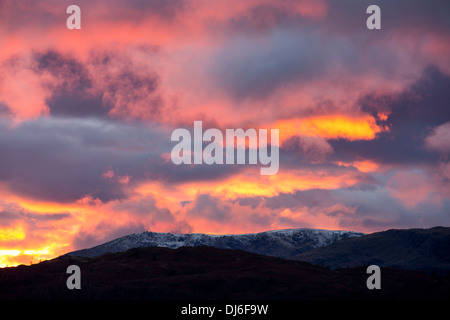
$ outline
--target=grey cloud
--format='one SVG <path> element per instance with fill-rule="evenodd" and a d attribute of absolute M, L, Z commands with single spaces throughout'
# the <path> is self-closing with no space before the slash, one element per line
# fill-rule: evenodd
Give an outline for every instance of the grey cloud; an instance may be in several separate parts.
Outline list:
<path fill-rule="evenodd" d="M 236 100 L 250 99 L 265 99 L 278 89 L 291 86 L 297 90 L 302 90 L 303 86 L 318 81 L 329 81 L 331 86 L 335 86 L 340 81 L 351 81 L 352 75 L 356 79 L 364 75 L 373 74 L 390 78 L 405 71 L 400 69 L 406 65 L 403 53 L 373 44 L 364 37 L 347 37 L 339 35 L 331 35 L 321 32 L 317 26 L 310 26 L 302 29 L 284 28 L 272 30 L 262 38 L 239 35 L 230 39 L 222 49 L 215 56 L 211 63 L 210 71 L 213 77 L 217 79 L 218 84 L 228 90 Z"/>
<path fill-rule="evenodd" d="M 430 57 L 421 56 L 421 52 L 412 53 L 398 47 L 393 39 L 409 32 L 417 37 L 417 43 L 430 37 L 448 37 L 450 33 L 450 6 L 448 1 L 435 0 L 429 1 L 393 1 L 345 0 L 343 1 L 327 1 L 327 16 L 319 20 L 309 19 L 270 5 L 257 4 L 246 13 L 232 18 L 230 24 L 240 32 L 234 32 L 222 50 L 218 51 L 212 62 L 212 74 L 220 84 L 237 99 L 265 99 L 276 90 L 290 85 L 295 86 L 296 90 L 302 90 L 302 84 L 323 79 L 337 79 L 348 80 L 350 76 L 360 77 L 366 75 L 376 75 L 381 78 L 397 79 L 401 80 L 411 76 L 411 69 L 433 62 Z M 378 3 L 382 10 L 382 31 L 371 31 L 366 28 L 367 6 Z M 258 34 L 252 33 L 253 28 L 258 30 Z"/>
<path fill-rule="evenodd" d="M 165 208 L 157 208 L 155 198 L 152 196 L 147 196 L 147 197 L 131 201 L 124 200 L 113 204 L 112 205 L 113 210 L 120 210 L 125 211 L 131 215 L 145 216 L 152 220 L 162 221 L 169 222 L 173 222 L 175 219 L 169 209 Z"/>
<path fill-rule="evenodd" d="M 36 52 L 32 55 L 35 62 L 34 73 L 51 75 L 53 80 L 42 84 L 51 90 L 51 96 L 47 102 L 50 108 L 51 115 L 66 117 L 108 117 L 119 114 L 124 118 L 137 119 L 158 119 L 162 116 L 163 99 L 159 92 L 159 75 L 146 63 L 134 63 L 128 54 L 136 54 L 148 56 L 150 62 L 152 55 L 157 54 L 157 49 L 150 46 L 142 46 L 129 49 L 127 52 L 106 50 L 97 50 L 91 51 L 86 61 L 79 60 L 73 56 L 50 50 L 43 52 Z"/>
<path fill-rule="evenodd" d="M 69 5 L 77 4 L 81 9 L 82 15 L 82 25 L 88 30 L 92 26 L 91 21 L 105 20 L 111 23 L 123 21 L 132 21 L 137 22 L 145 19 L 152 15 L 171 21 L 177 17 L 177 15 L 185 11 L 188 6 L 185 0 L 166 0 L 162 1 L 156 0 L 138 0 L 124 1 L 118 0 L 98 1 L 94 2 L 87 0 L 77 0 L 75 4 L 72 0 L 50 0 L 38 2 L 31 0 L 23 0 L 19 1 L 0 1 L 0 21 L 4 22 L 3 26 L 6 30 L 11 32 L 24 27 L 31 28 L 49 28 L 55 25 L 65 27 L 64 23 L 66 18 L 66 10 Z"/>
<path fill-rule="evenodd" d="M 328 0 L 328 15 L 324 25 L 329 32 L 345 32 L 348 34 L 360 33 L 365 31 L 366 20 L 369 15 L 366 12 L 366 8 L 371 5 L 379 5 L 382 15 L 382 29 L 393 31 L 401 29 L 414 30 L 418 30 L 425 33 L 432 31 L 450 31 L 450 25 L 449 21 L 450 15 L 450 5 L 448 1 L 442 0 L 431 0 L 427 1 L 415 0 L 399 0 L 395 1 L 385 0 L 348 0 L 338 1 Z"/>
<path fill-rule="evenodd" d="M 249 206 L 253 209 L 254 209 L 260 205 L 263 201 L 264 198 L 262 197 L 256 196 L 254 197 L 248 197 L 236 199 L 235 203 L 236 201 L 241 206 Z"/>
<path fill-rule="evenodd" d="M 151 162 L 152 157 L 158 157 L 164 142 L 157 130 L 143 129 L 142 127 L 103 122 L 96 120 L 74 120 L 40 119 L 20 124 L 17 128 L 10 128 L 5 123 L 1 123 L 0 130 L 0 149 L 2 153 L 0 160 L 0 179 L 7 184 L 10 189 L 18 194 L 44 199 L 50 199 L 56 201 L 72 201 L 89 194 L 104 201 L 125 197 L 124 186 L 114 180 L 106 179 L 101 175 L 108 169 L 116 170 L 118 175 L 125 175 L 129 173 L 134 177 L 140 177 L 135 168 L 141 169 Z"/>
<path fill-rule="evenodd" d="M 45 214 L 39 213 L 40 214 L 34 213 L 25 213 L 24 216 L 27 216 L 25 217 L 34 221 L 45 221 L 60 220 L 71 217 L 71 214 L 67 212 L 65 213 L 49 213 Z"/>
<path fill-rule="evenodd" d="M 188 215 L 192 217 L 202 217 L 207 218 L 218 221 L 224 221 L 230 216 L 230 212 L 231 208 L 229 205 L 222 203 L 220 199 L 216 197 L 212 196 L 208 194 L 199 194 L 196 198 L 191 207 L 188 211 Z"/>
<path fill-rule="evenodd" d="M 327 43 L 324 44 L 314 31 L 300 33 L 290 30 L 280 30 L 275 32 L 268 34 L 264 41 L 258 38 L 236 37 L 231 40 L 217 56 L 217 64 L 213 67 L 213 71 L 219 82 L 231 91 L 236 98 L 264 98 L 276 89 L 295 80 L 310 81 L 315 79 L 326 71 L 328 67 L 333 61 L 331 53 L 334 48 L 327 48 Z M 345 45 L 336 44 L 340 50 L 351 52 Z M 340 55 L 340 52 L 333 52 L 333 55 Z"/>
<path fill-rule="evenodd" d="M 283 7 L 268 3 L 256 3 L 246 11 L 233 16 L 227 21 L 213 24 L 213 27 L 226 29 L 235 34 L 246 34 L 250 36 L 258 36 L 263 33 L 270 32 L 273 28 L 306 27 L 311 23 L 311 19 L 302 15 L 289 7 L 288 5 Z M 288 3 L 288 1 L 284 1 L 284 3 Z"/>

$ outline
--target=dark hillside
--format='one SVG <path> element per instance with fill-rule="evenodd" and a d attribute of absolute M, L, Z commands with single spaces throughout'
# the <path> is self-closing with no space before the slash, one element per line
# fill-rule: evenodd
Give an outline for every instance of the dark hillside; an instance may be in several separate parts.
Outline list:
<path fill-rule="evenodd" d="M 259 255 L 238 250 L 219 249 L 210 247 L 186 247 L 175 249 L 149 247 L 132 249 L 125 252 L 105 254 L 94 258 L 85 258 L 65 256 L 30 266 L 23 266 L 0 269 L 0 299 L 136 299 L 180 300 L 187 299 L 204 299 L 208 300 L 225 299 L 241 300 L 248 299 L 292 299 L 297 300 L 312 299 L 450 299 L 450 279 L 414 271 L 391 269 L 382 269 L 382 290 L 368 290 L 366 286 L 367 275 L 363 267 L 344 269 L 334 271 L 307 263 Z M 66 272 L 67 266 L 74 264 L 81 268 L 81 290 L 68 290 L 65 282 L 69 276 Z"/>

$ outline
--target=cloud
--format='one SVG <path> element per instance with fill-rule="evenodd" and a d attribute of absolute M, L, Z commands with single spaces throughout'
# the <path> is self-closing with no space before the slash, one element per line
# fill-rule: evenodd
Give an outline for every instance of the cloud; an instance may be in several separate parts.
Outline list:
<path fill-rule="evenodd" d="M 294 209 L 302 207 L 309 207 L 328 206 L 334 203 L 333 199 L 331 198 L 331 194 L 330 190 L 324 189 L 310 189 L 308 190 L 298 191 L 291 193 L 281 194 L 277 196 L 268 198 L 265 201 L 265 206 L 271 209 L 277 209 L 286 208 Z"/>
<path fill-rule="evenodd" d="M 430 149 L 436 151 L 446 154 L 450 153 L 450 122 L 441 125 L 433 129 L 431 133 L 425 138 L 425 146 Z"/>
<path fill-rule="evenodd" d="M 164 102 L 159 92 L 159 77 L 152 66 L 152 61 L 155 50 L 151 48 L 139 48 L 127 50 L 126 52 L 118 52 L 116 51 L 93 53 L 91 59 L 88 63 L 88 68 L 90 68 L 94 84 L 94 91 L 102 94 L 102 103 L 108 105 L 112 106 L 108 114 L 114 117 L 150 120 L 160 120 Z"/>
<path fill-rule="evenodd" d="M 411 164 L 434 165 L 439 156 L 424 147 L 424 141 L 430 133 L 431 129 L 444 124 L 450 120 L 450 113 L 446 105 L 450 96 L 447 88 L 450 84 L 450 77 L 435 67 L 425 69 L 420 79 L 404 90 L 397 94 L 385 95 L 368 95 L 359 99 L 363 109 L 374 116 L 378 125 L 390 129 L 379 133 L 376 139 L 355 141 L 335 140 L 329 142 L 334 151 L 332 158 L 338 161 L 355 161 L 357 157 L 383 164 L 407 165 Z M 387 118 L 380 119 L 380 114 L 388 114 Z"/>
<path fill-rule="evenodd" d="M 196 197 L 195 201 L 187 205 L 189 208 L 187 212 L 189 216 L 196 217 L 207 218 L 216 221 L 224 221 L 229 220 L 230 216 L 230 206 L 223 204 L 221 200 L 217 197 L 211 196 L 208 194 L 200 194 Z"/>
<path fill-rule="evenodd" d="M 0 140 L 0 147 L 4 152 L 1 159 L 0 180 L 7 185 L 7 189 L 20 195 L 34 198 L 66 202 L 76 200 L 88 195 L 107 201 L 125 197 L 127 185 L 117 180 L 103 178 L 104 171 L 112 168 L 119 177 L 129 176 L 131 182 L 145 178 L 141 176 L 147 169 L 153 161 L 159 161 L 159 152 L 166 152 L 165 136 L 163 132 L 142 127 L 95 120 L 59 119 L 42 119 L 24 123 L 12 129 L 4 121 L 0 127 L 2 134 Z"/>
<path fill-rule="evenodd" d="M 330 59 L 330 51 L 319 44 L 320 40 L 313 34 L 300 34 L 289 31 L 281 31 L 270 33 L 264 39 L 243 37 L 232 38 L 229 43 L 225 46 L 215 60 L 219 62 L 216 66 L 216 79 L 236 97 L 242 99 L 249 97 L 263 99 L 279 87 L 296 80 L 305 81 L 312 81 L 328 70 L 334 59 Z"/>
<path fill-rule="evenodd" d="M 133 233 L 138 233 L 146 231 L 145 226 L 141 225 L 134 225 L 132 224 L 123 226 L 123 225 L 116 226 L 107 222 L 102 222 L 91 229 L 85 230 L 81 229 L 72 241 L 72 245 L 74 248 L 81 249 L 89 248 Z"/>
<path fill-rule="evenodd" d="M 155 198 L 152 196 L 147 196 L 147 197 L 126 201 L 113 202 L 111 205 L 111 209 L 115 212 L 120 211 L 132 215 L 140 216 L 144 216 L 148 219 L 149 218 L 156 221 L 169 222 L 175 221 L 169 209 L 165 208 L 160 208 L 157 206 Z"/>
<path fill-rule="evenodd" d="M 152 64 L 146 61 L 152 61 L 155 50 L 151 48 L 129 48 L 126 52 L 120 51 L 90 51 L 87 60 L 82 60 L 71 55 L 52 50 L 26 55 L 18 56 L 3 65 L 3 72 L 10 75 L 7 81 L 3 80 L 3 89 L 0 93 L 0 99 L 11 112 L 22 120 L 48 114 L 69 117 L 119 117 L 127 119 L 161 120 L 161 108 L 164 102 L 159 91 L 159 77 L 153 69 Z M 24 88 L 28 91 L 28 96 L 20 93 Z"/>
<path fill-rule="evenodd" d="M 20 119 L 36 118 L 49 113 L 49 109 L 45 102 L 51 95 L 51 90 L 45 85 L 49 81 L 53 80 L 45 75 L 38 74 L 34 72 L 33 67 L 34 62 L 29 56 L 22 59 L 16 58 L 11 58 L 0 64 L 0 101 L 4 107 L 8 109 L 9 113 Z"/>
<path fill-rule="evenodd" d="M 404 207 L 411 209 L 425 201 L 433 201 L 434 186 L 427 175 L 421 172 L 415 172 L 401 171 L 394 174 L 387 184 L 387 187 L 391 196 L 399 200 Z M 434 200 L 440 200 L 439 198 Z"/>

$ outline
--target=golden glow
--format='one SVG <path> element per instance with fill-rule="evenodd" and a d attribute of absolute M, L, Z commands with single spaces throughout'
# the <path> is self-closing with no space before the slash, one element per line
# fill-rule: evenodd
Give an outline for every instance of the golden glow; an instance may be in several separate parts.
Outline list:
<path fill-rule="evenodd" d="M 310 171 L 308 170 L 292 170 L 288 172 L 279 171 L 276 175 L 264 176 L 259 175 L 259 166 L 240 173 L 240 176 L 233 176 L 229 178 L 218 181 L 198 182 L 192 182 L 179 185 L 178 188 L 164 188 L 163 185 L 156 182 L 150 182 L 142 184 L 137 190 L 140 194 L 151 194 L 164 195 L 164 199 L 169 203 L 178 203 L 181 201 L 193 201 L 198 194 L 208 194 L 219 197 L 223 199 L 235 199 L 241 197 L 250 197 L 257 196 L 270 197 L 278 195 L 281 193 L 291 193 L 299 190 L 316 189 L 329 189 L 349 186 L 358 182 L 359 177 L 353 173 L 347 172 L 331 173 L 325 170 Z"/>
<path fill-rule="evenodd" d="M 41 249 L 13 250 L 0 250 L 0 266 L 1 268 L 9 266 L 16 266 L 20 264 L 29 264 L 36 263 L 42 260 L 50 259 L 55 257 L 55 253 L 50 250 L 50 246 Z"/>
<path fill-rule="evenodd" d="M 6 228 L 0 229 L 0 241 L 17 240 L 21 240 L 25 238 L 25 233 L 22 227 L 17 227 L 15 228 Z"/>
<path fill-rule="evenodd" d="M 0 250 L 0 256 L 18 256 L 21 252 L 20 250 Z"/>
<path fill-rule="evenodd" d="M 280 129 L 280 140 L 284 141 L 293 136 L 319 136 L 328 139 L 339 139 L 339 138 L 351 140 L 370 140 L 375 138 L 376 134 L 382 131 L 382 128 L 377 125 L 375 119 L 369 115 L 357 117 L 353 117 L 342 115 L 329 115 L 325 116 L 317 116 L 299 119 L 298 118 L 278 121 L 272 126 Z"/>
<path fill-rule="evenodd" d="M 46 202 L 37 202 L 20 199 L 18 202 L 20 201 L 21 206 L 25 209 L 33 212 L 42 213 L 57 213 L 75 211 L 73 210 L 79 209 L 79 206 L 72 204 L 65 204 Z"/>
<path fill-rule="evenodd" d="M 16 261 L 15 257 L 19 256 L 21 252 L 20 250 L 0 250 L 0 267 L 2 268 L 4 267 L 18 265 L 19 263 L 14 262 Z"/>
<path fill-rule="evenodd" d="M 39 250 L 26 250 L 25 249 L 24 254 L 29 255 L 46 255 L 50 253 L 49 248 L 50 247 L 46 247 L 46 248 Z"/>

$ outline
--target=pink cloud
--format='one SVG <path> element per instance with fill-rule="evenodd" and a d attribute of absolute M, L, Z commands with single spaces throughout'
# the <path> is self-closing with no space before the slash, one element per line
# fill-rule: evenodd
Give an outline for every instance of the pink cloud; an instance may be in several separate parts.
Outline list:
<path fill-rule="evenodd" d="M 45 101 L 52 94 L 48 84 L 54 82 L 53 78 L 46 74 L 37 74 L 33 69 L 33 61 L 29 55 L 23 58 L 12 58 L 0 65 L 0 103 L 4 104 L 14 116 L 20 119 L 36 118 L 45 115 L 49 114 L 49 109 Z"/>
<path fill-rule="evenodd" d="M 387 186 L 390 196 L 396 199 L 405 207 L 412 210 L 422 203 L 432 203 L 439 204 L 442 198 L 436 194 L 436 192 L 433 181 L 423 172 L 406 171 L 399 171 L 388 181 Z"/>
<path fill-rule="evenodd" d="M 450 122 L 441 125 L 433 129 L 431 133 L 426 137 L 425 142 L 425 146 L 430 149 L 436 151 L 443 153 L 450 153 Z"/>

